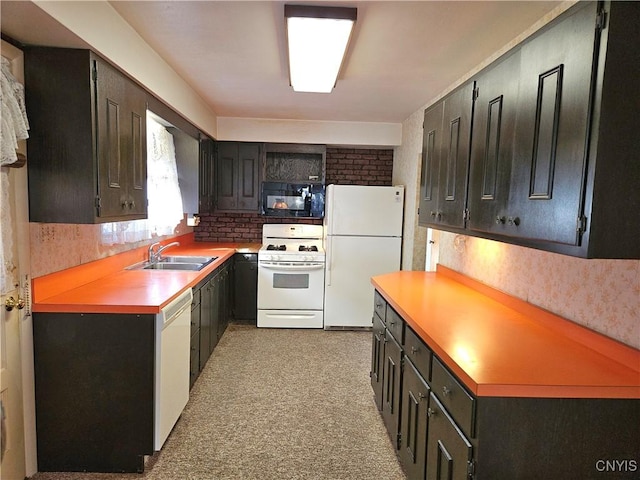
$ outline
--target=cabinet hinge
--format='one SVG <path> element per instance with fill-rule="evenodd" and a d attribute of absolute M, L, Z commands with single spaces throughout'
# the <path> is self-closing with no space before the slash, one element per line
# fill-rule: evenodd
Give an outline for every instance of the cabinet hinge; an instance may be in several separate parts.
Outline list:
<path fill-rule="evenodd" d="M 468 222 L 470 217 L 469 209 L 464 209 L 463 212 L 463 220 L 464 222 Z"/>
<path fill-rule="evenodd" d="M 606 27 L 607 18 L 607 14 L 604 10 L 600 10 L 596 17 L 596 31 L 601 31 L 605 29 Z"/>
<path fill-rule="evenodd" d="M 94 83 L 97 83 L 98 76 L 97 71 L 97 67 L 96 69 L 95 64 L 92 70 L 92 79 Z"/>
<path fill-rule="evenodd" d="M 95 206 L 96 208 L 100 208 L 101 206 L 101 198 L 100 196 L 96 196 L 95 199 Z"/>
<path fill-rule="evenodd" d="M 583 215 L 577 218 L 577 226 L 576 230 L 579 236 L 580 235 L 581 235 L 586 231 L 587 227 L 587 217 Z"/>
<path fill-rule="evenodd" d="M 475 475 L 475 461 L 473 460 L 471 460 L 467 462 L 467 475 L 469 479 L 472 479 Z"/>
<path fill-rule="evenodd" d="M 479 95 L 479 87 L 474 87 L 472 93 L 472 101 L 478 100 L 477 99 Z"/>
<path fill-rule="evenodd" d="M 397 436 L 396 442 L 397 448 L 396 448 L 397 450 L 401 448 L 402 444 L 401 442 L 402 438 L 402 437 L 401 433 L 398 433 Z"/>

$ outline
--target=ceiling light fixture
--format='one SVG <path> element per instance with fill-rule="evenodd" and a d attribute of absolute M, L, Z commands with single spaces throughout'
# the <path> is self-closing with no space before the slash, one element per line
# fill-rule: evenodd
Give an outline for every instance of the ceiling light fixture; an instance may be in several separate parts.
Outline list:
<path fill-rule="evenodd" d="M 289 60 L 289 70 L 290 82 L 295 92 L 307 92 L 330 93 L 335 85 L 357 15 L 357 9 L 345 7 L 325 7 L 301 5 L 285 5 L 284 9 L 286 24 Z"/>

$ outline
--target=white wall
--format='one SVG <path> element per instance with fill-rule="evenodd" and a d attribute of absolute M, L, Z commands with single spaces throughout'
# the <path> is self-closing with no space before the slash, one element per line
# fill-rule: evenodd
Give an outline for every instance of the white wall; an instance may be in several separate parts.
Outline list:
<path fill-rule="evenodd" d="M 295 143 L 324 144 L 346 146 L 375 147 L 392 147 L 400 144 L 402 140 L 402 125 L 397 123 L 349 122 L 289 120 L 218 117 L 218 140 Z"/>

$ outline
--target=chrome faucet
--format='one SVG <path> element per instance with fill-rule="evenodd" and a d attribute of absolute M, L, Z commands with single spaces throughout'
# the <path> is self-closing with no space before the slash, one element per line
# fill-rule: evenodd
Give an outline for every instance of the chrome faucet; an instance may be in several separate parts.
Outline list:
<path fill-rule="evenodd" d="M 155 249 L 155 247 L 159 246 L 161 242 L 156 242 L 150 245 L 148 251 L 148 259 L 149 263 L 156 263 L 160 261 L 162 252 L 170 247 L 174 246 L 178 246 L 181 244 L 176 241 Z"/>

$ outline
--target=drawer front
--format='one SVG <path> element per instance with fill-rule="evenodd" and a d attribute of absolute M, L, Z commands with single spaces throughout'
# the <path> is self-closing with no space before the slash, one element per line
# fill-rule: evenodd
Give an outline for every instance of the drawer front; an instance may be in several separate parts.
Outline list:
<path fill-rule="evenodd" d="M 405 354 L 411 361 L 423 378 L 429 381 L 431 380 L 431 372 L 432 352 L 418 336 L 409 326 L 405 326 L 405 335 L 404 348 Z"/>
<path fill-rule="evenodd" d="M 387 304 L 386 309 L 386 325 L 387 329 L 391 332 L 393 336 L 400 345 L 403 345 L 404 341 L 404 322 L 402 318 L 393 310 L 391 306 Z"/>
<path fill-rule="evenodd" d="M 447 409 L 456 422 L 466 435 L 473 437 L 475 436 L 474 428 L 475 424 L 475 399 L 454 377 L 437 358 L 433 358 L 432 365 L 432 373 L 431 382 L 432 390 Z"/>
<path fill-rule="evenodd" d="M 379 317 L 384 324 L 385 322 L 386 302 L 382 296 L 376 291 L 374 293 L 374 311 Z"/>
<path fill-rule="evenodd" d="M 194 289 L 193 292 L 193 296 L 191 306 L 193 308 L 200 304 L 201 298 L 201 290 L 199 289 Z"/>

